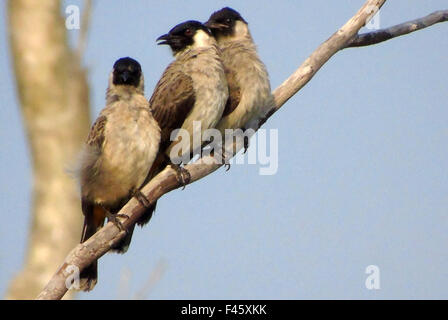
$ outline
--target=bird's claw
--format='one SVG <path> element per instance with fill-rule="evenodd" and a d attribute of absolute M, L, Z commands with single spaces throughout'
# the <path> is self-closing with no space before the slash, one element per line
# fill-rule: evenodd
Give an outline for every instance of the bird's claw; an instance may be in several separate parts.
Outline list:
<path fill-rule="evenodd" d="M 184 168 L 179 165 L 175 164 L 171 164 L 172 168 L 176 171 L 177 177 L 178 182 L 183 186 L 182 190 L 184 190 L 187 184 L 189 184 L 191 177 L 190 173 Z"/>
<path fill-rule="evenodd" d="M 141 191 L 142 190 L 136 189 L 133 196 L 137 199 L 142 206 L 146 208 L 150 208 L 152 206 L 150 201 L 149 200 Z"/>
<path fill-rule="evenodd" d="M 246 153 L 249 147 L 249 137 L 245 136 L 244 137 L 244 154 Z"/>
<path fill-rule="evenodd" d="M 227 159 L 226 152 L 226 150 L 224 146 L 222 149 L 221 156 L 221 160 L 224 165 L 225 169 L 226 167 L 226 172 L 229 171 L 231 166 Z"/>
<path fill-rule="evenodd" d="M 118 217 L 122 218 L 129 219 L 129 216 L 122 214 L 113 214 L 107 210 L 106 211 L 106 216 L 110 222 L 111 222 L 121 230 L 119 231 L 125 231 L 127 235 L 128 234 L 128 230 L 124 226 L 118 219 Z"/>

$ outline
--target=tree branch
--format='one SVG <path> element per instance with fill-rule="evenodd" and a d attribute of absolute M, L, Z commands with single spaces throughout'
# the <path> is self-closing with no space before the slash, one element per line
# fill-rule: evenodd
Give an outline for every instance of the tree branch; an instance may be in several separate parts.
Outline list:
<path fill-rule="evenodd" d="M 306 84 L 307 84 L 320 68 L 337 52 L 345 48 L 348 43 L 374 14 L 379 10 L 386 0 L 368 0 L 351 19 L 327 40 L 316 49 L 296 71 L 273 92 L 276 105 L 263 123 Z M 67 290 L 65 283 L 67 277 L 71 275 L 69 266 L 76 266 L 81 270 L 95 260 L 99 258 L 107 252 L 113 244 L 117 242 L 125 235 L 125 231 L 121 231 L 112 223 L 108 223 L 87 241 L 79 245 L 72 250 L 54 276 L 36 299 L 61 299 Z M 175 171 L 171 168 L 167 167 L 141 190 L 150 201 L 154 201 L 170 191 L 180 187 Z M 205 156 L 194 163 L 185 166 L 191 176 L 191 183 L 205 177 L 219 168 L 222 164 L 216 162 L 212 156 Z M 134 224 L 142 214 L 144 210 L 137 200 L 133 198 L 119 211 L 130 218 L 121 221 L 124 226 L 128 227 Z M 236 151 L 240 151 L 243 145 L 236 145 Z"/>
<path fill-rule="evenodd" d="M 422 18 L 410 21 L 387 28 L 379 30 L 358 35 L 353 38 L 346 47 L 348 48 L 352 47 L 356 47 L 367 46 L 379 43 L 385 41 L 423 29 L 433 25 L 437 23 L 448 21 L 448 10 L 440 10 Z"/>
<path fill-rule="evenodd" d="M 276 108 L 269 114 L 268 118 L 275 112 L 304 86 L 306 85 L 322 66 L 336 53 L 343 48 L 374 15 L 383 5 L 386 0 L 371 1 L 366 2 L 357 13 L 327 40 L 318 47 L 302 64 L 296 71 L 273 92 L 275 98 Z"/>

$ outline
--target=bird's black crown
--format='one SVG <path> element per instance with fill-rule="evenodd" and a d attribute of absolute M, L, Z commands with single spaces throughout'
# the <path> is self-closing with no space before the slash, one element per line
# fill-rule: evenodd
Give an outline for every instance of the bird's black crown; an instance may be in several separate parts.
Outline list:
<path fill-rule="evenodd" d="M 201 30 L 205 31 L 207 34 L 211 35 L 210 31 L 205 25 L 198 21 L 193 20 L 189 20 L 189 21 L 184 22 L 177 25 L 169 31 L 170 36 L 171 35 L 185 35 L 185 32 L 188 30 L 194 31 L 193 36 L 196 31 Z"/>
<path fill-rule="evenodd" d="M 205 25 L 198 21 L 192 20 L 187 21 L 177 25 L 173 28 L 168 33 L 161 36 L 157 39 L 159 45 L 163 45 L 166 44 L 170 46 L 174 53 L 182 50 L 188 46 L 193 44 L 194 40 L 194 36 L 198 30 L 202 30 L 209 35 L 212 36 L 211 32 Z"/>
<path fill-rule="evenodd" d="M 125 57 L 117 60 L 113 67 L 113 85 L 129 85 L 137 87 L 139 86 L 141 75 L 142 74 L 141 65 L 135 60 L 129 57 Z"/>
<path fill-rule="evenodd" d="M 236 21 L 241 21 L 247 24 L 243 17 L 235 10 L 228 7 L 222 9 L 213 13 L 205 24 L 208 27 L 213 31 L 211 32 L 219 31 L 227 33 L 231 33 L 235 25 Z"/>

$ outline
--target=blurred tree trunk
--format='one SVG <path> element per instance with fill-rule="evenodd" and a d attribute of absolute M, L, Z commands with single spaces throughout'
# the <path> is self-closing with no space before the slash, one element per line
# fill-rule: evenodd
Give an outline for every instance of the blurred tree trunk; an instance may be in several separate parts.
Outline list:
<path fill-rule="evenodd" d="M 51 277 L 66 255 L 80 240 L 82 217 L 77 182 L 68 171 L 74 167 L 78 153 L 87 135 L 90 123 L 89 112 L 89 94 L 85 71 L 81 66 L 80 57 L 69 46 L 60 0 L 10 0 L 8 4 L 10 44 L 14 69 L 23 118 L 29 143 L 33 173 L 32 218 L 29 233 L 28 246 L 23 270 L 18 273 L 11 283 L 6 299 L 34 299 Z"/>

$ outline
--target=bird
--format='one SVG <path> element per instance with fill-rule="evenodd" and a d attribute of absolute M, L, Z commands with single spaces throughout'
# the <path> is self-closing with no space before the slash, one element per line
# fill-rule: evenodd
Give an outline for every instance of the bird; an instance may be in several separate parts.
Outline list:
<path fill-rule="evenodd" d="M 269 77 L 265 64 L 260 60 L 257 50 L 246 21 L 237 11 L 229 7 L 225 7 L 218 11 L 212 13 L 207 22 L 204 23 L 211 31 L 218 44 L 221 51 L 221 58 L 225 69 L 227 82 L 229 87 L 229 96 L 221 119 L 216 127 L 224 138 L 226 129 L 241 129 L 245 131 L 249 129 L 257 130 L 261 122 L 271 110 L 275 104 L 271 89 Z M 248 146 L 248 135 L 244 134 L 244 147 L 246 152 Z"/>
<path fill-rule="evenodd" d="M 158 45 L 166 45 L 170 46 L 174 59 L 165 70 L 157 84 L 149 101 L 149 105 L 161 129 L 161 141 L 158 155 L 148 177 L 148 181 L 163 170 L 167 165 L 171 165 L 178 173 L 178 179 L 183 184 L 188 183 L 189 174 L 179 166 L 188 162 L 195 154 L 200 153 L 203 143 L 201 142 L 202 134 L 208 129 L 214 128 L 222 116 L 228 97 L 228 87 L 219 49 L 215 40 L 209 29 L 198 21 L 190 20 L 181 23 L 172 28 L 168 33 L 161 36 L 157 39 Z M 183 142 L 177 129 L 181 129 L 189 135 L 190 139 Z M 141 224 L 148 222 L 152 215 L 153 210 L 149 210 L 141 220 Z M 199 137 L 199 142 L 194 141 L 193 137 Z M 180 150 L 181 142 L 184 147 Z"/>
<path fill-rule="evenodd" d="M 84 215 L 84 222 L 81 239 L 81 244 L 102 228 L 106 218 L 121 225 L 116 218 L 118 212 L 127 201 L 134 196 L 142 203 L 149 207 L 149 200 L 139 191 L 159 151 L 161 133 L 160 128 L 153 116 L 147 100 L 144 95 L 144 79 L 140 63 L 129 57 L 117 59 L 109 76 L 109 82 L 106 94 L 106 106 L 100 113 L 91 129 L 81 155 L 79 172 L 82 210 Z M 97 260 L 81 272 L 79 286 L 82 291 L 91 291 L 97 282 Z M 112 248 L 122 254 L 127 250 L 132 236 L 133 226 L 122 241 Z"/>

